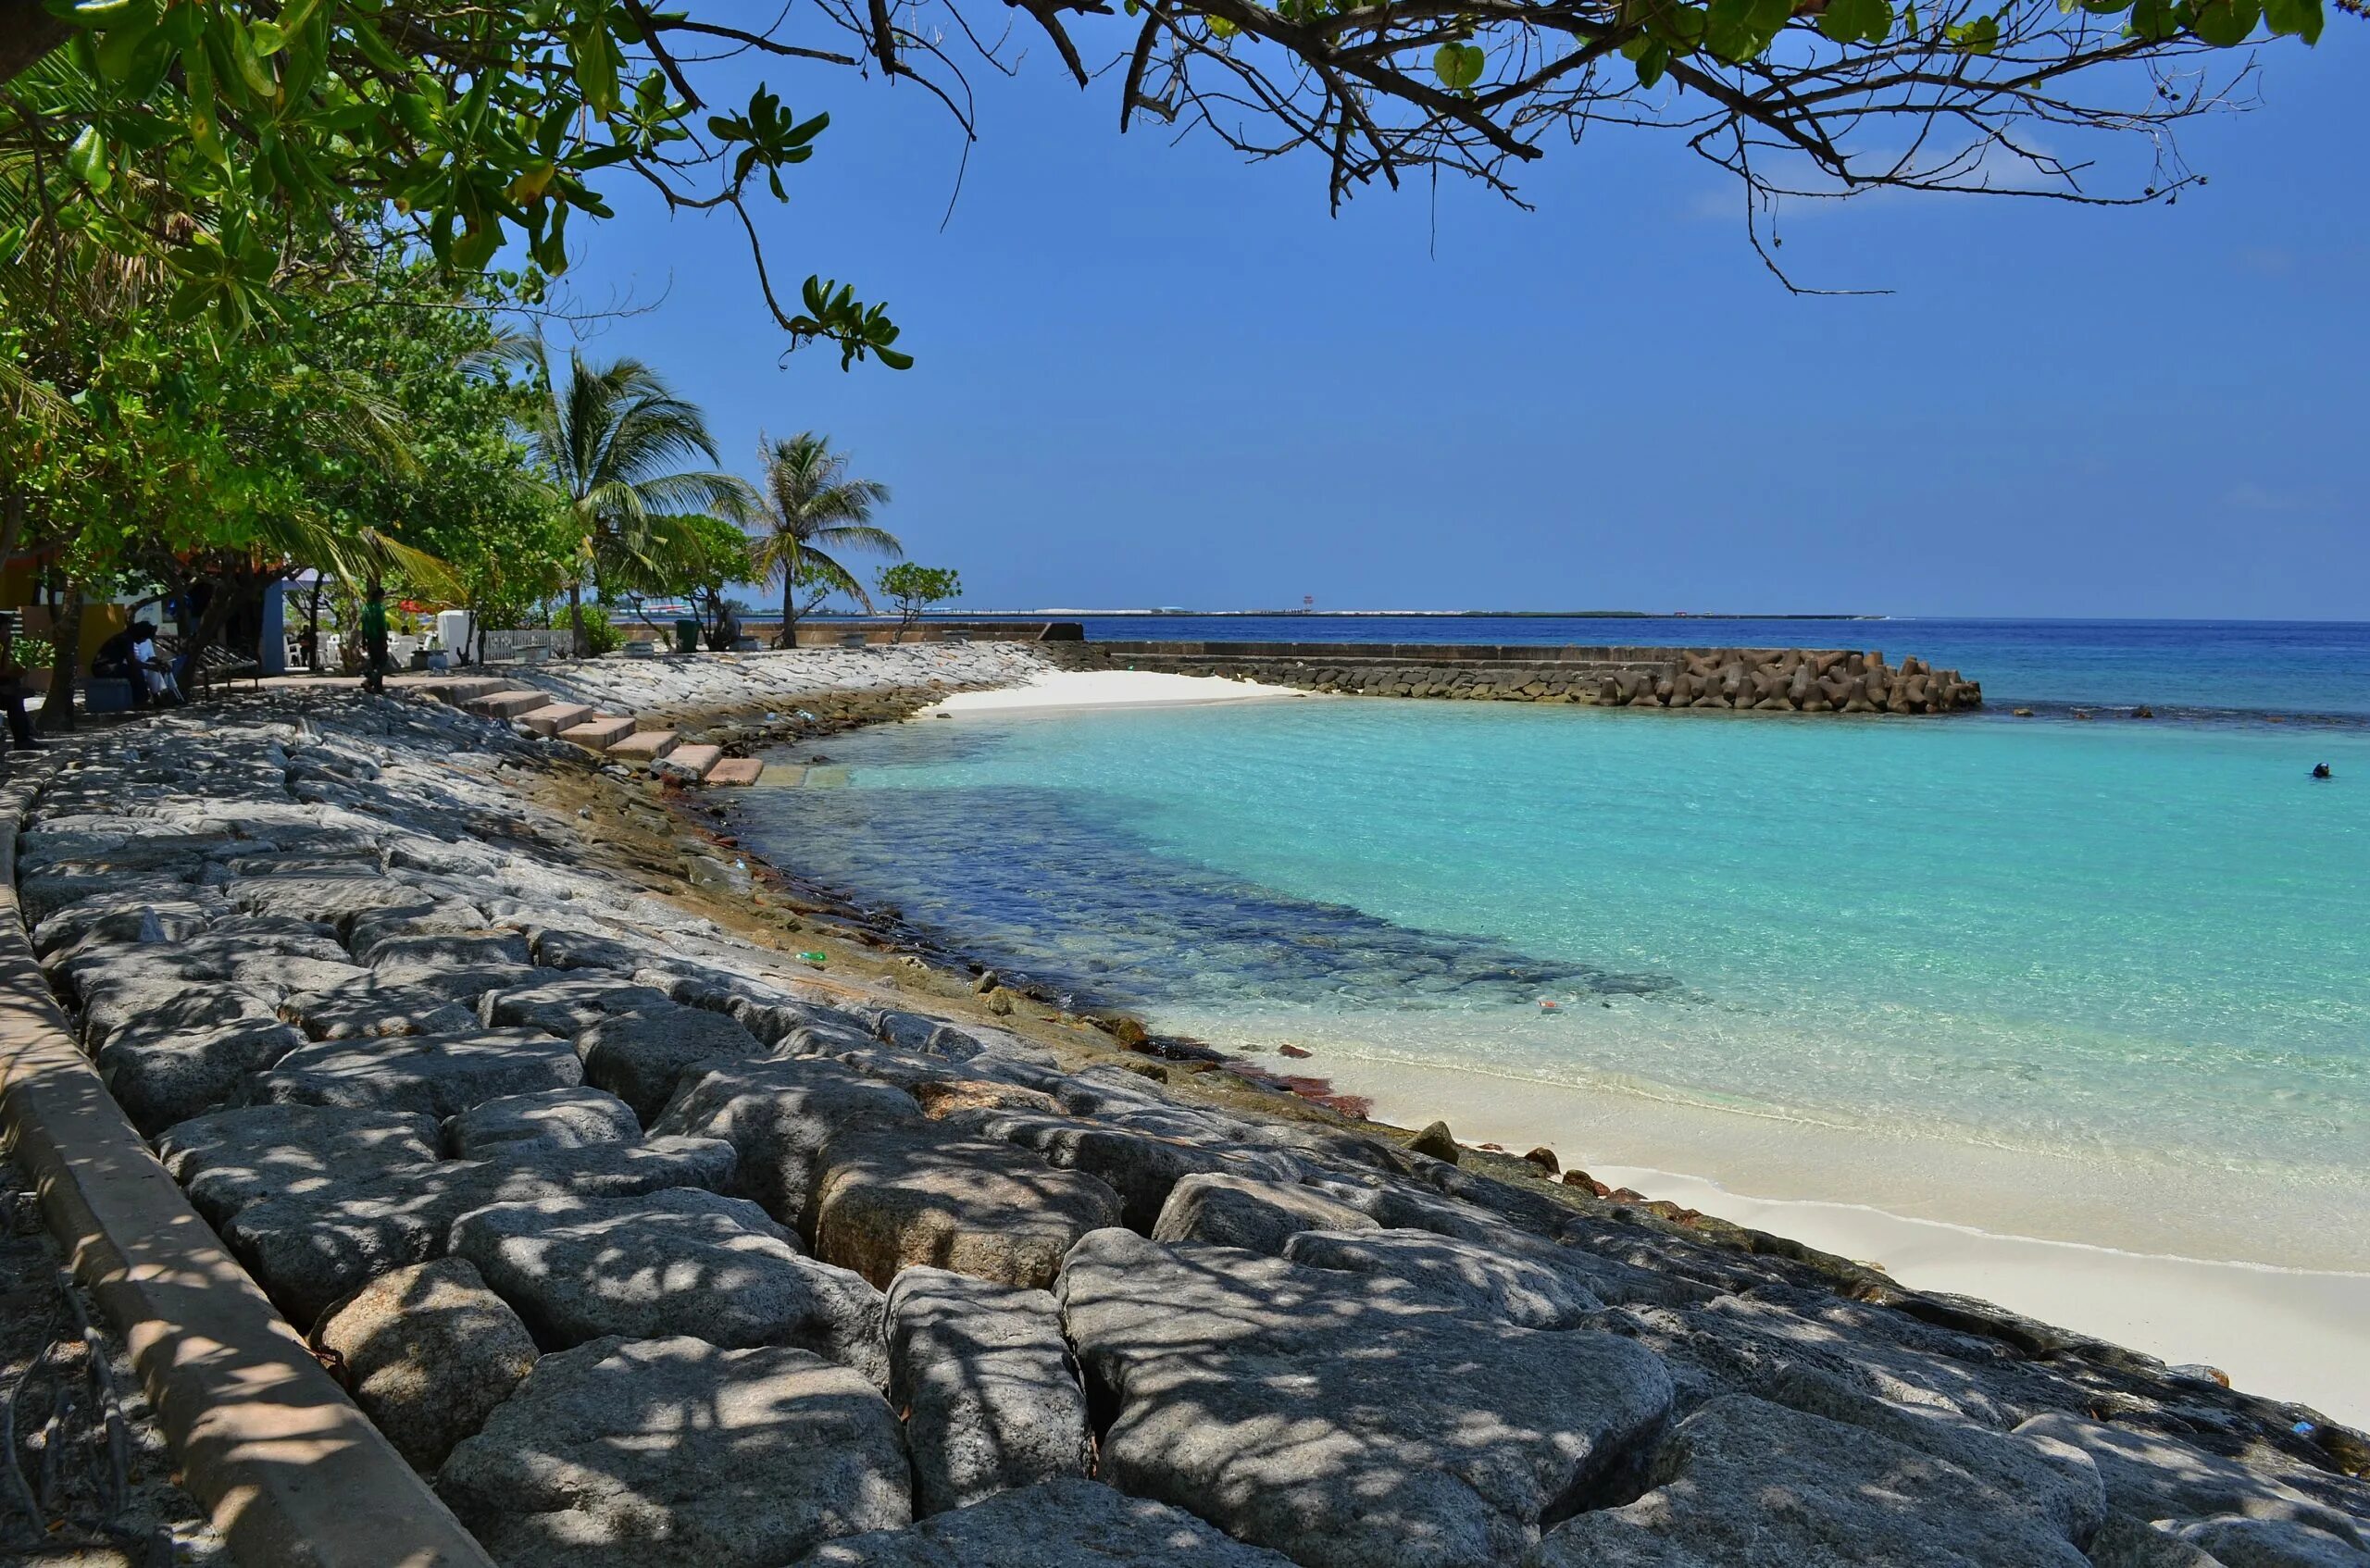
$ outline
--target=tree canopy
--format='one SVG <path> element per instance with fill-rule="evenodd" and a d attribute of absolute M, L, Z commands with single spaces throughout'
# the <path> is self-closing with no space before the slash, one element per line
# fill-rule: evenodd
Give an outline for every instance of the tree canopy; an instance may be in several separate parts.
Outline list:
<path fill-rule="evenodd" d="M 1020 46 L 970 0 L 819 0 L 753 23 L 739 8 L 660 11 L 640 0 L 546 0 L 493 7 L 461 0 L 0 0 L 0 163 L 30 168 L 44 223 L 81 230 L 124 255 L 163 254 L 177 279 L 177 305 L 237 320 L 269 311 L 289 279 L 291 227 L 347 235 L 356 203 L 387 214 L 446 267 L 480 269 L 515 239 L 546 274 L 565 267 L 570 220 L 611 216 L 605 190 L 626 179 L 655 188 L 671 208 L 730 212 L 753 246 L 765 306 L 795 342 L 822 338 L 854 359 L 908 364 L 886 313 L 833 279 L 779 285 L 750 209 L 780 198 L 830 125 L 808 73 L 799 108 L 765 84 L 740 103 L 710 103 L 717 62 L 734 54 L 910 78 L 940 94 L 967 136 L 976 122 L 965 68 Z M 1145 118 L 1209 132 L 1254 157 L 1306 151 L 1325 166 L 1330 197 L 1429 168 L 1459 171 L 1512 194 L 1521 168 L 1586 131 L 1663 132 L 1731 171 L 1753 192 L 1841 196 L 1889 187 L 2115 202 L 2170 199 L 2192 179 L 2169 134 L 2182 119 L 2225 104 L 2258 38 L 2318 39 L 2325 0 L 1017 0 L 1081 87 L 1114 80 L 1121 129 Z M 2102 142 L 2143 149 L 2139 161 L 2094 157 Z M 25 243 L 28 225 L 0 229 L 0 249 Z"/>

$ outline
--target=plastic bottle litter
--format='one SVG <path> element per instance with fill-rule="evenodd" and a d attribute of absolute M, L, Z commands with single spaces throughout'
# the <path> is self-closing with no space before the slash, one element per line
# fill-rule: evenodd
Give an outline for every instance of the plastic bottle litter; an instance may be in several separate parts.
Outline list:
<path fill-rule="evenodd" d="M 828 956 L 825 952 L 817 951 L 800 952 L 796 956 L 802 961 L 818 968 L 827 965 Z"/>

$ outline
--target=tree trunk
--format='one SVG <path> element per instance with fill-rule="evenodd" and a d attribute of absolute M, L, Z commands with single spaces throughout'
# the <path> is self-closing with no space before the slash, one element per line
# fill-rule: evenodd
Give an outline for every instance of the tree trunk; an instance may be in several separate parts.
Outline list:
<path fill-rule="evenodd" d="M 581 601 L 581 579 L 570 583 L 569 591 L 570 620 L 573 641 L 571 657 L 581 659 L 588 651 Z"/>
<path fill-rule="evenodd" d="M 54 656 L 50 689 L 40 710 L 39 727 L 52 731 L 74 728 L 73 700 L 74 680 L 79 663 L 79 648 L 82 613 L 82 598 L 80 584 L 68 579 L 58 613 L 53 618 Z"/>
<path fill-rule="evenodd" d="M 785 567 L 782 613 L 782 624 L 777 646 L 784 650 L 795 648 L 795 624 L 796 570 L 794 563 Z"/>

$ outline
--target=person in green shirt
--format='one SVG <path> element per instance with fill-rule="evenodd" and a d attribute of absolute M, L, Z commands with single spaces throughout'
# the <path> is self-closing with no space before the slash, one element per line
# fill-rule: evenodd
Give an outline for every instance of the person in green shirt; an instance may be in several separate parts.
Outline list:
<path fill-rule="evenodd" d="M 388 626 L 383 586 L 375 579 L 369 583 L 361 614 L 361 628 L 366 658 L 364 691 L 381 693 L 388 655 Z"/>

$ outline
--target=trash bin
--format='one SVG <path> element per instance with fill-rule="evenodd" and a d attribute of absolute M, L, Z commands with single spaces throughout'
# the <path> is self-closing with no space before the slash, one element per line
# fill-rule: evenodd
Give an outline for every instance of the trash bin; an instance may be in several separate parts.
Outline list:
<path fill-rule="evenodd" d="M 675 633 L 679 652 L 684 653 L 697 653 L 701 638 L 701 626 L 698 620 L 686 617 L 675 621 Z"/>

